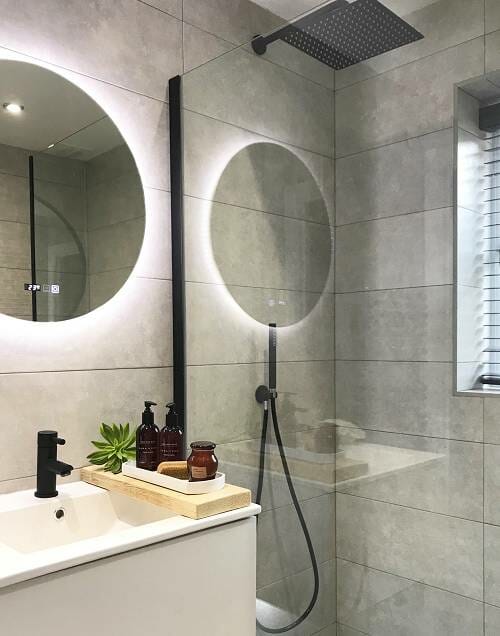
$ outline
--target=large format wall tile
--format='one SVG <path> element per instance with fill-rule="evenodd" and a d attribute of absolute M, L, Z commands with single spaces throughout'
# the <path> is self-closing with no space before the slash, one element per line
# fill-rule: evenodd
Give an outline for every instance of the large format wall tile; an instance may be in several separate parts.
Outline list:
<path fill-rule="evenodd" d="M 266 382 L 265 364 L 211 365 L 188 367 L 189 417 L 190 436 L 194 439 L 204 437 L 211 439 L 218 444 L 258 438 L 261 430 L 262 412 L 255 399 L 255 389 Z M 278 402 L 281 429 L 283 433 L 301 431 L 319 427 L 327 420 L 331 420 L 334 414 L 333 393 L 333 361 L 303 362 L 279 363 L 277 367 L 279 393 L 282 398 Z"/>
<path fill-rule="evenodd" d="M 283 41 L 277 40 L 269 46 L 262 58 L 295 72 L 327 88 L 333 90 L 334 86 L 335 74 L 334 70 L 306 53 L 295 48 Z M 250 51 L 252 46 L 249 44 L 246 48 Z"/>
<path fill-rule="evenodd" d="M 30 269 L 30 230 L 28 224 L 8 221 L 0 221 L 1 230 L 0 235 L 0 267 L 20 269 Z"/>
<path fill-rule="evenodd" d="M 61 453 L 62 458 L 76 467 L 86 465 L 86 456 L 92 449 L 89 441 L 99 438 L 99 426 L 102 421 L 139 425 L 144 400 L 151 399 L 161 405 L 170 400 L 171 373 L 169 369 L 115 369 L 111 370 L 55 373 L 13 374 L 0 376 L 1 387 L 0 400 L 4 421 L 12 423 L 9 450 L 4 456 L 0 469 L 0 481 L 34 474 L 36 470 L 36 430 L 53 429 L 68 441 Z M 29 399 L 17 401 L 12 399 L 12 395 L 30 395 Z"/>
<path fill-rule="evenodd" d="M 335 311 L 336 315 L 336 357 L 340 359 L 353 360 L 452 361 L 452 339 L 451 328 L 452 290 L 451 286 L 427 287 L 395 290 L 337 294 Z"/>
<path fill-rule="evenodd" d="M 339 157 L 450 127 L 453 122 L 454 94 L 454 84 L 481 74 L 484 68 L 484 46 L 482 37 L 388 72 L 384 74 L 336 92 L 336 152 Z"/>
<path fill-rule="evenodd" d="M 187 73 L 200 66 L 222 55 L 228 51 L 233 49 L 235 45 L 212 34 L 184 22 L 183 25 L 183 43 L 184 73 Z"/>
<path fill-rule="evenodd" d="M 486 66 L 485 70 L 487 73 L 492 72 L 493 74 L 493 80 L 496 84 L 498 81 L 498 73 L 496 73 L 500 68 L 500 30 L 498 30 L 485 36 L 485 44 L 486 48 L 485 53 L 485 62 Z"/>
<path fill-rule="evenodd" d="M 484 447 L 484 486 L 485 490 L 484 495 L 485 499 L 484 504 L 484 522 L 500 526 L 500 446 L 486 444 Z"/>
<path fill-rule="evenodd" d="M 329 156 L 333 155 L 333 95 L 331 91 L 294 73 L 240 49 L 236 49 L 208 65 L 203 66 L 185 76 L 183 90 L 183 102 L 185 108 L 269 137 L 274 139 Z M 223 91 L 220 87 L 226 85 L 238 86 L 236 91 Z"/>
<path fill-rule="evenodd" d="M 430 2 L 421 2 L 417 0 L 402 3 L 398 0 L 385 0 L 384 5 L 391 9 L 423 34 L 424 39 L 371 59 L 365 62 L 336 73 L 336 82 L 338 87 L 344 86 L 384 72 L 407 63 L 478 37 L 484 34 L 484 0 L 437 0 Z M 494 4 L 497 0 L 489 0 Z"/>
<path fill-rule="evenodd" d="M 337 555 L 341 558 L 393 574 L 418 581 L 482 601 L 483 589 L 483 529 L 480 523 L 355 497 L 337 492 Z"/>
<path fill-rule="evenodd" d="M 353 628 L 347 626 L 340 623 L 337 624 L 337 629 L 336 636 L 367 636 L 367 632 L 362 632 L 358 630 L 352 629 Z"/>
<path fill-rule="evenodd" d="M 500 402 L 497 401 L 497 398 L 486 398 L 484 401 L 484 442 L 492 444 L 500 444 Z"/>
<path fill-rule="evenodd" d="M 268 347 L 268 322 L 284 324 L 275 317 L 280 315 L 278 306 L 269 307 L 269 294 L 264 290 L 256 288 L 227 288 L 223 285 L 188 283 L 186 287 L 187 341 L 187 361 L 191 365 L 262 362 Z M 297 315 L 298 323 L 279 329 L 278 360 L 287 361 L 310 360 L 333 360 L 333 294 L 323 294 L 309 314 L 304 319 L 301 310 Z M 300 302 L 290 294 L 282 297 L 286 310 L 289 305 L 293 310 L 291 314 L 285 314 L 286 324 L 290 324 L 296 314 L 294 307 L 300 307 Z M 262 315 L 262 322 L 255 321 L 253 315 Z M 241 308 L 251 308 L 251 315 Z M 204 318 L 200 320 L 189 319 L 191 316 Z M 239 305 L 234 299 L 239 298 Z M 272 297 L 276 297 L 274 289 Z"/>
<path fill-rule="evenodd" d="M 0 220 L 22 223 L 29 223 L 29 191 L 27 179 L 16 175 L 7 174 L 0 172 Z M 0 154 L 2 154 L 0 146 Z"/>
<path fill-rule="evenodd" d="M 169 279 L 171 278 L 171 238 L 170 215 L 170 194 L 166 191 L 149 188 L 145 188 L 145 198 L 147 212 L 145 222 L 144 237 L 139 260 L 134 269 L 134 274 L 139 277 Z"/>
<path fill-rule="evenodd" d="M 214 203 L 211 207 L 211 220 L 210 224 L 212 253 L 224 281 L 228 285 L 235 285 L 315 292 L 322 293 L 325 287 L 330 269 L 332 246 L 332 240 L 329 229 L 323 225 L 277 215 L 265 213 Z"/>
<path fill-rule="evenodd" d="M 333 197 L 333 163 L 331 159 L 317 154 L 289 146 L 257 134 L 199 114 L 184 111 L 184 135 L 185 195 L 208 200 L 216 199 L 220 202 L 262 211 L 275 212 L 298 218 L 307 218 L 324 223 L 321 209 L 311 205 L 305 206 L 300 203 L 311 199 L 310 184 L 314 182 L 322 195 L 323 203 L 331 213 Z M 296 184 L 304 181 L 304 176 L 308 177 L 306 198 Z M 223 179 L 230 167 L 232 179 Z M 207 163 L 207 155 L 215 158 Z M 283 200 L 288 204 L 283 206 Z"/>
<path fill-rule="evenodd" d="M 304 611 L 312 595 L 314 582 L 312 570 L 308 569 L 302 572 L 257 590 L 257 616 L 265 625 L 276 628 L 288 624 L 297 618 L 298 614 Z M 304 622 L 290 634 L 294 636 L 309 636 L 335 622 L 336 609 L 335 604 L 335 565 L 334 561 L 321 565 L 319 569 L 320 575 L 319 597 L 314 609 Z M 264 636 L 266 633 L 257 628 L 257 636 Z"/>
<path fill-rule="evenodd" d="M 486 603 L 490 603 L 500 607 L 500 527 L 485 524 L 484 529 L 484 546 L 485 582 L 484 599 Z"/>
<path fill-rule="evenodd" d="M 334 452 L 329 455 L 308 450 L 313 448 L 318 439 L 324 439 L 323 429 L 315 429 L 295 435 L 287 434 L 284 440 L 290 473 L 298 500 L 303 501 L 334 493 L 334 479 L 335 457 Z M 217 452 L 220 466 L 228 481 L 251 489 L 255 500 L 258 486 L 261 436 L 257 439 L 218 445 Z M 291 505 L 292 500 L 273 433 L 269 432 L 266 454 L 266 469 L 263 479 L 261 506 L 264 511 Z M 281 427 L 285 421 L 280 404 L 278 404 L 278 417 Z M 333 427 L 327 427 L 330 440 L 334 438 Z M 261 424 L 263 411 L 259 412 Z"/>
<path fill-rule="evenodd" d="M 483 608 L 480 602 L 469 599 L 419 583 L 338 559 L 338 621 L 357 629 L 353 634 L 363 633 L 373 636 L 483 636 Z M 347 631 L 346 636 L 351 634 Z"/>
<path fill-rule="evenodd" d="M 500 4 L 495 0 L 485 0 L 485 25 L 487 33 L 495 30 L 500 29 Z"/>
<path fill-rule="evenodd" d="M 31 321 L 32 309 L 31 294 L 24 291 L 24 284 L 31 280 L 31 269 L 18 269 L 0 268 L 0 287 L 1 291 L 0 304 L 0 312 L 7 315 L 20 317 L 25 315 Z M 29 249 L 28 244 L 25 248 Z M 0 222 L 0 228 L 3 226 Z"/>
<path fill-rule="evenodd" d="M 418 286 L 451 284 L 453 276 L 452 238 L 453 234 L 453 212 L 451 208 L 339 226 L 336 231 L 336 292 L 346 292 L 379 289 L 387 289 Z"/>
<path fill-rule="evenodd" d="M 88 283 L 89 291 L 89 308 L 92 310 L 100 306 L 114 296 L 118 292 L 128 279 L 132 271 L 130 267 L 105 271 L 90 275 Z"/>
<path fill-rule="evenodd" d="M 485 636 L 497 636 L 500 632 L 500 608 L 494 607 L 495 606 L 485 605 Z"/>
<path fill-rule="evenodd" d="M 440 208 L 451 207 L 453 200 L 453 131 L 448 129 L 336 160 L 336 224 L 340 224 Z"/>
<path fill-rule="evenodd" d="M 38 323 L 20 322 L 5 316 L 0 316 L 0 326 L 2 354 L 0 373 L 37 371 L 48 371 L 150 367 L 168 366 L 171 362 L 171 339 L 165 336 L 170 332 L 171 308 L 171 286 L 169 281 L 136 278 L 132 276 L 114 298 L 88 315 L 77 319 L 56 323 Z"/>
<path fill-rule="evenodd" d="M 369 431 L 364 432 L 350 428 L 337 427 L 337 451 L 344 451 L 347 459 L 358 461 L 366 465 L 365 473 L 358 477 L 341 481 L 340 471 L 336 486 L 338 491 L 363 497 L 478 521 L 483 521 L 483 448 L 481 444 Z"/>
<path fill-rule="evenodd" d="M 310 558 L 308 550 L 295 508 L 291 505 L 260 513 L 257 537 L 257 548 L 261 556 L 257 565 L 257 587 L 260 588 L 308 569 L 310 565 Z M 335 504 L 333 495 L 326 495 L 304 501 L 301 506 L 314 548 L 318 564 L 334 559 L 335 511 Z"/>
<path fill-rule="evenodd" d="M 440 363 L 336 361 L 336 415 L 339 425 L 358 428 L 466 440 L 483 441 L 483 400 L 475 397 L 457 397 L 453 395 L 453 365 Z M 486 406 L 492 400 L 486 400 Z"/>
<path fill-rule="evenodd" d="M 182 19 L 182 4 L 183 0 L 138 0 L 144 3 L 157 8 L 168 13 L 173 16 Z"/>
<path fill-rule="evenodd" d="M 47 0 L 42 3 L 33 3 L 27 0 L 20 3 L 12 0 L 2 0 L 1 7 L 3 18 L 0 30 L 0 45 L 89 76 L 97 78 L 162 100 L 166 99 L 168 78 L 182 72 L 182 35 L 181 22 L 165 13 L 157 11 L 142 3 L 120 0 L 110 3 L 105 0 L 95 0 L 92 4 L 82 3 L 78 0 Z"/>
<path fill-rule="evenodd" d="M 118 223 L 93 230 L 88 233 L 89 259 L 89 273 L 93 274 L 114 269 L 134 267 L 144 238 L 144 216 L 134 219 Z"/>
<path fill-rule="evenodd" d="M 241 44 L 248 42 L 256 35 L 267 31 L 284 22 L 283 18 L 278 17 L 250 0 L 202 0 L 183 0 L 183 17 L 184 21 L 216 35 L 230 42 Z"/>

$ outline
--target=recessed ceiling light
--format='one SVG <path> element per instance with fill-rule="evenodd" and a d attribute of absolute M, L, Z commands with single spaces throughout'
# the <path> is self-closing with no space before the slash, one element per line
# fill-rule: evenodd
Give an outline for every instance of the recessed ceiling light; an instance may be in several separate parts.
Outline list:
<path fill-rule="evenodd" d="M 47 148 L 48 149 L 50 149 L 54 147 L 56 145 L 54 143 L 50 144 Z"/>
<path fill-rule="evenodd" d="M 5 110 L 10 113 L 14 114 L 18 114 L 22 112 L 24 110 L 24 106 L 19 104 L 13 103 L 4 103 L 3 106 L 4 110 Z"/>

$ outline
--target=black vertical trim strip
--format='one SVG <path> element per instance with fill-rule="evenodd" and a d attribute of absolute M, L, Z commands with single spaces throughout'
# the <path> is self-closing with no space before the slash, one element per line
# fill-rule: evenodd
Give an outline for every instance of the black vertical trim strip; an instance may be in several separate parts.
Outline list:
<path fill-rule="evenodd" d="M 179 75 L 169 80 L 169 111 L 170 133 L 170 169 L 171 191 L 171 238 L 172 272 L 173 374 L 174 401 L 176 405 L 182 430 L 186 431 L 186 349 L 185 318 L 185 274 L 184 249 L 183 174 L 182 131 L 182 80 Z"/>
<path fill-rule="evenodd" d="M 31 283 L 35 285 L 37 281 L 36 270 L 36 250 L 35 217 L 35 207 L 34 174 L 34 158 L 30 154 L 29 159 L 29 184 L 30 228 L 30 240 L 31 262 Z M 37 292 L 32 290 L 32 320 L 37 322 Z"/>

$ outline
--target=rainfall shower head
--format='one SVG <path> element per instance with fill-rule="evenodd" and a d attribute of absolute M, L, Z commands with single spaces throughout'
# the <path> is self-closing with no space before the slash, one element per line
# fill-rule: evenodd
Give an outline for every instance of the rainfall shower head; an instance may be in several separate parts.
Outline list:
<path fill-rule="evenodd" d="M 280 39 L 333 68 L 339 70 L 423 38 L 424 36 L 377 0 L 360 0 L 350 3 L 346 0 L 336 0 L 266 36 L 257 36 L 252 42 L 253 50 L 260 55 L 264 54 L 268 44 Z"/>

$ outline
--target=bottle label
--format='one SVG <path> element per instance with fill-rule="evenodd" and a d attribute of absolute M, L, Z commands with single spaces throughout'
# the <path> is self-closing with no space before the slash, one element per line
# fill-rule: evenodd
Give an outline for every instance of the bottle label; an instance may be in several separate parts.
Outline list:
<path fill-rule="evenodd" d="M 207 468 L 205 467 L 200 467 L 192 466 L 191 468 L 191 472 L 192 478 L 197 479 L 206 479 L 207 477 Z"/>
<path fill-rule="evenodd" d="M 141 441 L 138 446 L 136 457 L 136 463 L 137 467 L 141 468 L 145 468 L 149 469 L 157 463 L 157 443 L 154 441 Z M 156 469 L 156 466 L 153 468 Z"/>
<path fill-rule="evenodd" d="M 162 458 L 166 461 L 170 459 L 177 459 L 179 452 L 177 444 L 173 443 L 166 443 L 164 442 L 160 444 L 160 453 Z"/>

